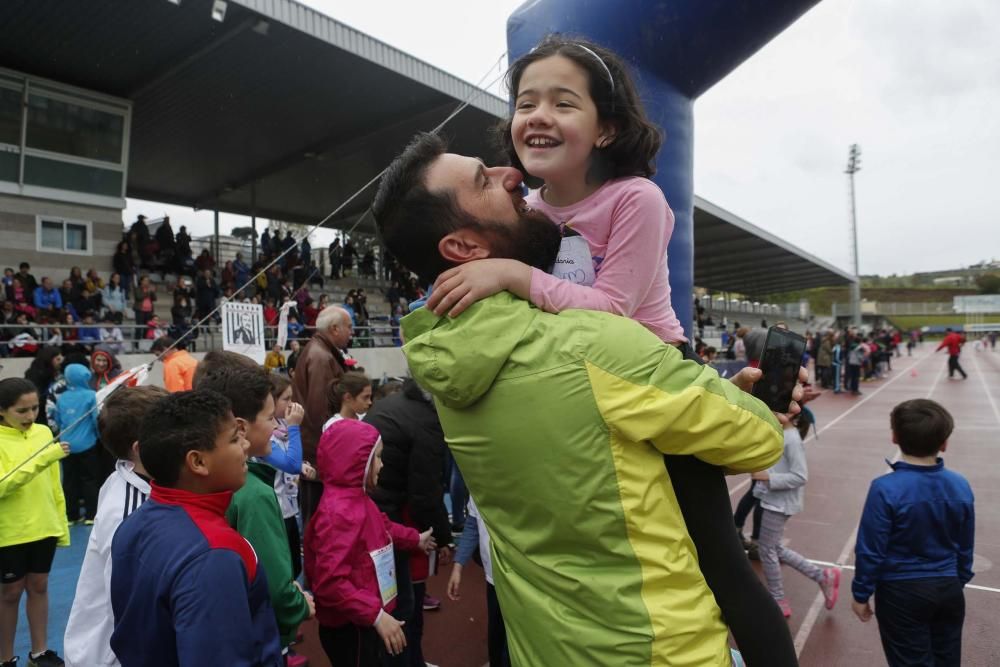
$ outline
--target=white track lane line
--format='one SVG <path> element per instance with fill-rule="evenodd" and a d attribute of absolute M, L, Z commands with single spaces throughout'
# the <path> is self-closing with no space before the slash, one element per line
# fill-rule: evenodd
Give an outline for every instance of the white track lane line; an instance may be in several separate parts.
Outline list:
<path fill-rule="evenodd" d="M 1000 411 L 995 400 L 994 399 L 983 374 L 976 354 L 974 353 L 972 356 L 975 371 L 981 382 L 985 393 L 988 399 L 995 417 L 1000 424 Z"/>
<path fill-rule="evenodd" d="M 814 599 L 794 639 L 794 645 L 798 658 L 814 627 L 821 609 L 825 606 L 825 597 L 820 589 Z M 858 527 L 856 525 L 839 555 L 834 567 L 842 567 L 853 549 L 856 541 Z M 944 367 L 942 366 L 925 397 L 930 399 L 944 374 Z M 890 381 L 871 394 L 868 398 L 874 397 L 877 393 L 903 375 L 901 374 Z M 831 426 L 854 410 L 852 409 L 831 422 Z M 898 449 L 890 462 L 893 463 L 899 460 L 900 453 Z M 921 358 L 913 367 L 925 361 Z M 860 402 L 855 408 L 860 407 Z M 929 355 L 925 359 L 933 356 Z"/>

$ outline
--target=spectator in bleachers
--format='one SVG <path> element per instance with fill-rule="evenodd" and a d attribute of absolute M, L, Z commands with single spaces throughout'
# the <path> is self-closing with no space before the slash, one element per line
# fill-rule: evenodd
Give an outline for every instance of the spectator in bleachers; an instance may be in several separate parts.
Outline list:
<path fill-rule="evenodd" d="M 11 292 L 15 273 L 12 267 L 8 267 L 4 269 L 4 274 L 0 282 L 2 282 L 3 291 L 5 299 L 10 300 L 12 299 Z"/>
<path fill-rule="evenodd" d="M 139 235 L 135 232 L 130 231 L 127 237 L 133 265 L 137 271 L 144 266 L 143 255 L 143 243 Z"/>
<path fill-rule="evenodd" d="M 359 264 L 359 275 L 362 277 L 376 278 L 374 251 L 369 247 L 365 252 Z"/>
<path fill-rule="evenodd" d="M 264 367 L 270 372 L 281 372 L 285 370 L 286 366 L 286 362 L 279 345 L 275 343 L 265 357 Z"/>
<path fill-rule="evenodd" d="M 220 276 L 220 285 L 224 287 L 229 286 L 236 286 L 236 274 L 232 261 L 228 259 L 225 263 Z"/>
<path fill-rule="evenodd" d="M 196 267 L 199 273 L 203 274 L 205 271 L 214 272 L 215 265 L 215 261 L 208 249 L 207 248 L 202 250 L 201 254 L 198 257 L 195 262 Z"/>
<path fill-rule="evenodd" d="M 139 215 L 136 220 L 131 226 L 129 232 L 129 238 L 132 252 L 138 255 L 139 262 L 136 262 L 136 266 L 148 267 L 147 258 L 145 254 L 147 246 L 150 240 L 150 236 L 148 228 L 145 222 L 147 216 Z"/>
<path fill-rule="evenodd" d="M 335 238 L 328 248 L 328 258 L 330 265 L 330 279 L 339 279 L 340 275 L 343 249 L 339 238 Z"/>
<path fill-rule="evenodd" d="M 121 329 L 117 326 L 121 322 L 115 320 L 115 317 L 110 313 L 105 316 L 104 322 L 107 326 L 100 328 L 100 336 L 101 346 L 105 348 L 113 354 L 117 355 L 123 353 L 124 349 L 124 337 Z"/>
<path fill-rule="evenodd" d="M 356 290 L 350 290 L 345 297 L 343 304 L 341 306 L 349 315 L 353 326 L 357 326 L 357 317 L 355 309 L 355 298 Z"/>
<path fill-rule="evenodd" d="M 86 275 L 84 284 L 85 288 L 97 293 L 105 286 L 105 282 L 99 275 L 96 269 L 90 268 Z"/>
<path fill-rule="evenodd" d="M 220 295 L 220 289 L 213 276 L 211 269 L 203 269 L 197 280 L 195 285 L 196 303 L 196 316 L 199 321 L 206 317 L 215 307 L 216 301 Z"/>
<path fill-rule="evenodd" d="M 166 264 L 172 264 L 172 261 L 176 255 L 176 241 L 169 217 L 164 217 L 155 234 L 155 239 L 158 243 L 161 260 L 164 260 Z"/>
<path fill-rule="evenodd" d="M 343 275 L 345 276 L 349 275 L 353 267 L 354 260 L 357 253 L 351 241 L 347 240 L 343 249 L 342 261 Z"/>
<path fill-rule="evenodd" d="M 297 317 L 293 314 L 289 314 L 287 327 L 288 329 L 288 337 L 291 339 L 299 339 L 303 337 L 305 332 L 305 327 L 299 322 Z"/>
<path fill-rule="evenodd" d="M 126 305 L 127 294 L 122 284 L 122 276 L 116 272 L 111 275 L 108 283 L 101 291 L 101 298 L 105 317 L 111 317 L 111 321 L 120 324 L 122 321 Z"/>
<path fill-rule="evenodd" d="M 100 313 L 103 307 L 101 292 L 90 289 L 90 285 L 87 281 L 83 286 L 78 295 L 76 300 L 73 305 L 77 312 L 82 317 L 83 313 L 90 311 L 96 313 Z"/>
<path fill-rule="evenodd" d="M 304 266 L 308 267 L 311 261 L 312 250 L 311 245 L 308 239 L 308 236 L 304 236 L 299 246 L 299 251 L 300 263 Z"/>
<path fill-rule="evenodd" d="M 272 242 L 270 234 L 269 228 L 265 228 L 265 230 L 261 233 L 260 238 L 260 245 L 262 254 L 266 255 L 270 255 L 272 250 Z"/>
<path fill-rule="evenodd" d="M 157 315 L 153 314 L 152 316 L 146 324 L 145 339 L 150 340 L 155 340 L 167 336 L 169 330 L 163 324 Z"/>
<path fill-rule="evenodd" d="M 54 288 L 50 277 L 42 277 L 42 285 L 37 288 L 34 293 L 34 305 L 40 317 L 46 317 L 53 320 L 58 319 L 59 312 L 63 307 L 63 300 L 58 290 Z"/>
<path fill-rule="evenodd" d="M 73 311 L 75 316 L 75 307 L 73 304 L 77 299 L 78 293 L 71 280 L 68 278 L 62 282 L 59 292 L 63 308 Z"/>
<path fill-rule="evenodd" d="M 187 231 L 186 226 L 182 225 L 176 235 L 176 250 L 178 261 L 178 266 L 183 268 L 187 262 L 192 257 L 191 242 L 191 237 Z"/>
<path fill-rule="evenodd" d="M 318 308 L 315 301 L 311 298 L 307 298 L 305 303 L 301 310 L 302 318 L 302 322 L 308 330 L 314 328 L 316 319 L 321 308 Z"/>
<path fill-rule="evenodd" d="M 92 350 L 94 346 L 100 342 L 100 332 L 99 327 L 95 326 L 95 320 L 93 311 L 85 311 L 83 318 L 77 330 L 79 344 L 86 346 L 87 350 Z"/>
<path fill-rule="evenodd" d="M 15 323 L 20 327 L 11 330 L 10 351 L 10 355 L 15 357 L 30 356 L 34 356 L 39 349 L 41 338 L 41 332 L 36 328 L 31 326 L 28 314 L 24 312 L 18 312 L 16 316 Z"/>
<path fill-rule="evenodd" d="M 135 314 L 135 323 L 137 327 L 145 327 L 154 312 L 154 304 L 156 300 L 156 294 L 155 287 L 151 283 L 147 275 L 139 279 L 139 284 L 134 293 L 133 303 Z M 137 329 L 137 338 L 142 336 L 141 329 Z"/>
<path fill-rule="evenodd" d="M 233 266 L 235 274 L 235 285 L 237 288 L 241 287 L 248 282 L 250 275 L 250 268 L 246 263 L 241 253 L 237 252 Z"/>
<path fill-rule="evenodd" d="M 68 277 L 74 288 L 78 288 L 82 290 L 85 280 L 82 273 L 82 269 L 78 266 L 73 266 L 70 271 L 69 278 Z"/>
<path fill-rule="evenodd" d="M 22 262 L 19 266 L 19 272 L 14 276 L 20 280 L 22 288 L 29 294 L 33 294 L 35 289 L 39 286 L 35 278 L 30 272 L 30 264 L 26 262 Z"/>
<path fill-rule="evenodd" d="M 123 240 L 119 243 L 115 254 L 112 259 L 112 265 L 114 270 L 120 277 L 121 285 L 127 299 L 133 286 L 133 282 L 135 273 L 135 267 L 128 241 Z"/>
<path fill-rule="evenodd" d="M 289 375 L 290 376 L 294 375 L 294 370 L 300 354 L 301 346 L 300 342 L 296 340 L 293 340 L 289 342 L 290 353 L 286 362 Z"/>

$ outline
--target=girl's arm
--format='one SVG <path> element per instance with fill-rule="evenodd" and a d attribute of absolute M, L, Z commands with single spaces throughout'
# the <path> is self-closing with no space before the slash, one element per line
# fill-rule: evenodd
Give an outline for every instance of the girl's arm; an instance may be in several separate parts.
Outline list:
<path fill-rule="evenodd" d="M 661 266 L 674 225 L 674 217 L 660 190 L 650 182 L 635 180 L 637 186 L 624 195 L 612 214 L 611 230 L 606 251 L 593 287 L 574 284 L 514 260 L 504 259 L 485 259 L 466 263 L 440 275 L 427 305 L 437 314 L 457 315 L 479 300 L 505 290 L 527 299 L 545 311 L 555 313 L 572 308 L 602 311 L 631 317 L 645 298 Z"/>
<path fill-rule="evenodd" d="M 474 516 L 467 515 L 464 530 L 460 537 L 455 556 L 455 563 L 464 566 L 472 557 L 475 552 L 478 548 L 478 522 Z"/>
<path fill-rule="evenodd" d="M 4 498 L 13 493 L 31 481 L 53 463 L 65 457 L 67 453 L 58 442 L 53 441 L 39 453 L 18 468 L 16 466 L 24 461 L 13 461 L 0 453 L 0 482 L 0 499 Z M 62 495 L 61 485 L 57 484 L 59 497 Z"/>
<path fill-rule="evenodd" d="M 289 474 L 297 475 L 301 474 L 302 466 L 302 448 L 301 431 L 299 425 L 288 425 L 288 446 L 287 450 L 276 444 L 277 438 L 271 437 L 272 444 L 271 453 L 261 460 L 277 469 Z"/>
<path fill-rule="evenodd" d="M 789 471 L 784 473 L 769 472 L 768 487 L 771 491 L 790 490 L 807 484 L 808 476 L 805 452 L 801 441 L 796 434 L 794 439 L 786 440 L 784 453 L 789 465 Z"/>

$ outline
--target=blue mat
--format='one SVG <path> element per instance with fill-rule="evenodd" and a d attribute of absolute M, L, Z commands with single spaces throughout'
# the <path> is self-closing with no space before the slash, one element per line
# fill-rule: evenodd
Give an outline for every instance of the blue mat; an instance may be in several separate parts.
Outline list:
<path fill-rule="evenodd" d="M 49 589 L 48 648 L 57 651 L 61 656 L 64 635 L 91 529 L 90 527 L 80 525 L 71 527 L 71 547 L 57 549 L 49 579 Z M 14 653 L 21 656 L 21 662 L 26 664 L 30 646 L 30 634 L 25 609 L 26 593 L 22 598 L 14 647 Z"/>

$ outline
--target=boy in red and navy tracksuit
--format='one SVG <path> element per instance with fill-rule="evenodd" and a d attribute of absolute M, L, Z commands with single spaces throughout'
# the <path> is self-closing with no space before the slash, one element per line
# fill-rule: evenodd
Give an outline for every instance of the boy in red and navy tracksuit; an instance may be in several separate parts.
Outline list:
<path fill-rule="evenodd" d="M 144 417 L 139 436 L 141 462 L 153 480 L 149 499 L 121 525 L 112 542 L 111 602 L 116 622 L 110 645 L 124 667 L 173 667 L 215 665 L 230 667 L 278 667 L 283 664 L 279 635 L 269 598 L 266 576 L 250 544 L 226 523 L 225 513 L 234 492 L 243 485 L 247 472 L 247 442 L 241 435 L 227 399 L 215 392 L 203 390 L 171 394 L 152 407 Z"/>

